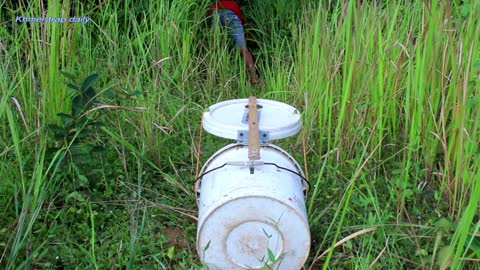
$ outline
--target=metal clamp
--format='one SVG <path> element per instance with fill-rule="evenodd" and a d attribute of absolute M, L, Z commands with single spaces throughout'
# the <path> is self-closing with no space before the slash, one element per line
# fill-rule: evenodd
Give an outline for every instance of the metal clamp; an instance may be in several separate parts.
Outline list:
<path fill-rule="evenodd" d="M 238 130 L 237 133 L 237 143 L 242 144 L 248 144 L 248 130 Z M 268 145 L 270 142 L 269 136 L 269 132 L 267 131 L 261 131 L 260 129 L 259 134 L 259 140 L 261 145 Z"/>

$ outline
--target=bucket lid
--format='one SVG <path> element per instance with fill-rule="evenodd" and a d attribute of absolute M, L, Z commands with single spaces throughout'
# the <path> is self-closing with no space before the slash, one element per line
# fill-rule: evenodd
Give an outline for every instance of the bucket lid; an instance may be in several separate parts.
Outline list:
<path fill-rule="evenodd" d="M 203 114 L 203 126 L 206 131 L 212 134 L 223 138 L 234 139 L 238 139 L 238 131 L 248 131 L 248 99 L 236 99 L 234 100 L 229 100 L 214 104 Z M 270 140 L 285 138 L 296 134 L 301 129 L 300 112 L 295 108 L 287 104 L 281 102 L 265 99 L 257 99 L 257 105 L 259 120 L 259 128 L 260 132 L 268 132 Z"/>

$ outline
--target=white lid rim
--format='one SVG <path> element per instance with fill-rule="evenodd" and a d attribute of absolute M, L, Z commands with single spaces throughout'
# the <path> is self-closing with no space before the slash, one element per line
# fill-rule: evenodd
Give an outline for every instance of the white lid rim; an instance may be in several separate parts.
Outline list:
<path fill-rule="evenodd" d="M 228 100 L 211 105 L 203 114 L 203 119 L 202 123 L 203 127 L 207 132 L 220 137 L 229 139 L 236 140 L 238 131 L 243 130 L 248 130 L 248 125 L 240 122 L 231 124 L 227 122 L 224 115 L 213 115 L 217 110 L 228 106 L 237 105 L 230 109 L 232 112 L 232 119 L 237 119 L 246 112 L 243 110 L 239 111 L 239 106 L 248 105 L 248 99 L 235 99 L 233 100 Z M 257 103 L 266 109 L 270 109 L 270 118 L 278 109 L 286 119 L 279 127 L 278 120 L 276 125 L 270 125 L 264 122 L 259 124 L 260 131 L 264 131 L 269 133 L 269 140 L 276 140 L 292 136 L 298 133 L 301 129 L 301 114 L 295 107 L 281 102 L 265 99 L 257 99 Z M 273 106 L 268 107 L 269 104 Z"/>

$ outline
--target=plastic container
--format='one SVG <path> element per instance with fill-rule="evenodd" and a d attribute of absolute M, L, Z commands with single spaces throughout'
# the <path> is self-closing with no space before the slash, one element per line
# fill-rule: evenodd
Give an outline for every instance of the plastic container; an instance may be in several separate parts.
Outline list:
<path fill-rule="evenodd" d="M 203 114 L 203 126 L 206 131 L 212 134 L 224 138 L 238 140 L 238 131 L 244 130 L 248 130 L 247 118 L 247 111 L 248 99 L 236 99 L 222 102 L 213 105 L 209 107 L 208 111 Z M 258 99 L 257 104 L 259 115 L 259 130 L 269 133 L 269 140 L 275 140 L 285 138 L 294 135 L 300 131 L 301 127 L 300 114 L 298 110 L 287 104 L 271 100 L 262 99 Z"/>
<path fill-rule="evenodd" d="M 259 269 L 267 265 L 277 269 L 295 270 L 301 268 L 307 259 L 310 247 L 310 234 L 305 204 L 305 196 L 307 185 L 301 167 L 288 153 L 279 147 L 265 142 L 260 148 L 260 159 L 254 161 L 248 160 L 248 146 L 241 143 L 228 145 L 217 151 L 204 165 L 201 171 L 199 181 L 196 182 L 197 202 L 199 209 L 197 239 L 197 250 L 202 263 L 210 269 Z M 238 130 L 249 129 L 244 126 L 246 99 L 218 103 L 210 108 L 210 111 L 204 114 L 204 126 L 206 130 L 222 137 L 238 137 Z M 283 138 L 297 133 L 300 126 L 299 112 L 294 108 L 282 103 L 265 100 L 258 100 L 261 107 L 259 124 L 261 132 L 266 132 L 275 138 Z M 290 121 L 278 121 L 277 115 L 289 116 Z M 275 118 L 275 124 L 270 124 L 271 118 Z M 230 124 L 227 118 L 227 111 L 230 115 Z M 220 121 L 217 116 L 222 116 L 224 120 Z"/>

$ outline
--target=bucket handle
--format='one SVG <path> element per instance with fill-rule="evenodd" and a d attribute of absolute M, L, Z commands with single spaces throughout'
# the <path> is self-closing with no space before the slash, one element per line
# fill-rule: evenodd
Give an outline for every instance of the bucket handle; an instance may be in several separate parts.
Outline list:
<path fill-rule="evenodd" d="M 199 195 L 197 186 L 200 187 L 202 177 L 214 171 L 222 168 L 228 165 L 233 166 L 248 166 L 252 164 L 253 163 L 250 161 L 246 162 L 230 161 L 232 162 L 227 162 L 222 165 L 219 166 L 209 170 L 205 172 L 200 175 L 195 179 L 193 184 L 194 186 L 194 191 L 197 196 Z M 296 175 L 301 178 L 302 182 L 302 183 L 306 184 L 306 190 L 305 195 L 311 189 L 311 185 L 309 181 L 303 175 L 288 168 L 283 167 L 276 164 L 277 163 L 256 161 L 253 164 L 258 166 L 265 165 L 270 165 L 289 172 Z"/>

